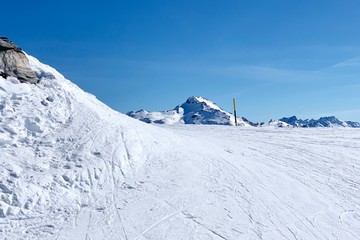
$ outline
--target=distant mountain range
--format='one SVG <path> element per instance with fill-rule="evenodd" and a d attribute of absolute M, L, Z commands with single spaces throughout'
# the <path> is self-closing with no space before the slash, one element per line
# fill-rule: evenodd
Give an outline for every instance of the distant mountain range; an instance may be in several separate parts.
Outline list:
<path fill-rule="evenodd" d="M 278 124 L 279 127 L 289 126 L 294 127 L 310 128 L 317 127 L 347 127 L 358 128 L 360 127 L 360 123 L 351 121 L 344 121 L 333 116 L 326 117 L 322 117 L 318 119 L 304 119 L 306 120 L 299 119 L 295 116 L 291 116 L 293 117 L 285 117 L 280 119 L 276 121 L 270 121 L 269 124 Z"/>
<path fill-rule="evenodd" d="M 151 112 L 145 110 L 133 111 L 128 112 L 127 115 L 131 117 L 147 123 L 166 124 L 194 124 L 217 125 L 235 125 L 235 119 L 233 115 L 219 107 L 217 104 L 205 98 L 198 96 L 192 96 L 187 99 L 185 103 L 177 106 L 174 109 L 165 111 Z M 333 116 L 327 117 L 322 117 L 319 119 L 304 119 L 306 120 L 299 119 L 295 116 L 290 117 L 286 117 L 276 120 L 271 120 L 267 123 L 257 123 L 250 121 L 244 117 L 237 118 L 238 126 L 244 126 L 263 127 L 263 126 L 286 127 L 300 127 L 304 128 L 323 127 L 343 127 L 360 128 L 360 122 L 344 121 Z"/>

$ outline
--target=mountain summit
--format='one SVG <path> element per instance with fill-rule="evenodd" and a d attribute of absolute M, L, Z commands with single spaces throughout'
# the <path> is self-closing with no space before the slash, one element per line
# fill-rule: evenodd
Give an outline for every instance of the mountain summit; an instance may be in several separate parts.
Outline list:
<path fill-rule="evenodd" d="M 215 103 L 203 97 L 199 96 L 192 96 L 187 99 L 183 104 L 177 106 L 172 110 L 163 111 L 155 112 L 149 112 L 145 110 L 133 111 L 128 112 L 127 115 L 140 120 L 144 122 L 150 123 L 167 124 L 193 124 L 216 125 L 235 125 L 235 119 L 232 114 L 227 112 L 221 108 Z M 252 123 L 244 118 L 240 118 L 242 119 L 238 119 L 238 125 L 243 126 L 250 126 Z"/>
<path fill-rule="evenodd" d="M 222 109 L 217 105 L 213 102 L 209 100 L 199 96 L 192 96 L 187 99 L 186 102 L 175 108 L 176 112 L 183 113 L 183 120 L 185 124 L 206 124 L 227 125 L 234 125 L 234 119 L 232 115 Z"/>

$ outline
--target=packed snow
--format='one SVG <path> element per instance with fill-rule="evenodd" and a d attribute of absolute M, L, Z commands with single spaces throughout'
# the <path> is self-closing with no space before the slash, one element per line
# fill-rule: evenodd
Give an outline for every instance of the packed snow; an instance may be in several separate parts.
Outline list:
<path fill-rule="evenodd" d="M 349 128 L 304 129 L 300 128 L 253 128 L 226 126 L 194 125 L 149 125 L 112 110 L 91 95 L 83 91 L 49 66 L 44 65 L 29 56 L 32 67 L 42 79 L 38 85 L 21 84 L 14 78 L 0 79 L 0 239 L 212 239 L 360 239 L 360 130 Z"/>

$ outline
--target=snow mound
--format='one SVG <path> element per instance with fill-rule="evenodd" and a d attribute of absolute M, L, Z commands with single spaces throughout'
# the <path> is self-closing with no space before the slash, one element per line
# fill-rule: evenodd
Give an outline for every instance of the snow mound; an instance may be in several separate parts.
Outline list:
<path fill-rule="evenodd" d="M 149 148 L 154 144 L 151 127 L 139 137 L 138 129 L 144 127 L 142 123 L 114 111 L 99 101 L 92 95 L 85 92 L 69 81 L 54 69 L 27 55 L 31 67 L 40 79 L 38 84 L 25 84 L 12 77 L 0 78 L 0 211 L 0 219 L 4 219 L 0 224 L 0 238 L 4 235 L 14 239 L 27 236 L 31 239 L 50 236 L 59 231 L 61 226 L 71 212 L 79 212 L 82 207 L 90 205 L 94 208 L 99 205 L 104 205 L 103 201 L 111 201 L 107 198 L 102 199 L 117 184 L 121 185 L 125 176 L 132 176 L 149 156 L 147 148 L 142 145 L 141 141 L 150 141 Z M 48 219 L 54 219 L 54 225 L 45 226 L 34 229 L 27 228 L 29 232 L 23 236 L 24 228 L 13 229 L 12 225 L 19 219 L 36 219 L 38 215 Z M 92 197 L 97 195 L 101 199 L 94 201 Z"/>

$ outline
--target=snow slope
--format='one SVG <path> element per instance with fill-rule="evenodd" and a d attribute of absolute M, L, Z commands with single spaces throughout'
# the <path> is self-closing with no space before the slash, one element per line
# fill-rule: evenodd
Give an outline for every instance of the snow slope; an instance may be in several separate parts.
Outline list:
<path fill-rule="evenodd" d="M 360 239 L 360 164 L 359 160 L 360 134 L 359 129 L 314 129 L 236 128 L 228 126 L 172 125 L 149 125 L 115 112 L 67 80 L 53 69 L 29 56 L 33 68 L 43 77 L 39 85 L 20 85 L 16 79 L 0 79 L 1 112 L 0 149 L 0 239 L 214 239 Z"/>

